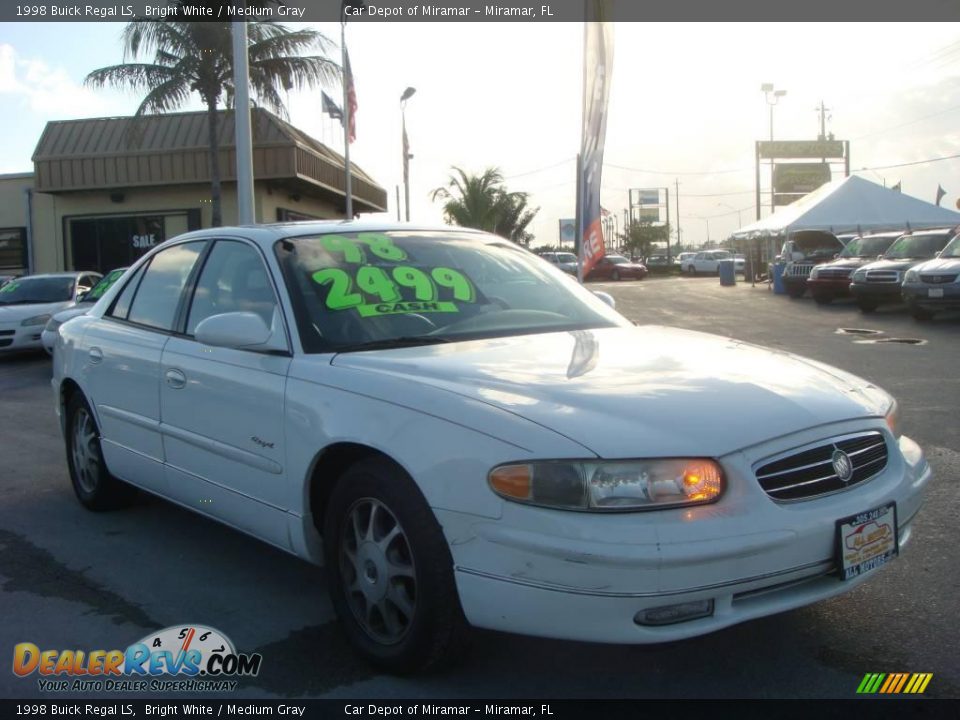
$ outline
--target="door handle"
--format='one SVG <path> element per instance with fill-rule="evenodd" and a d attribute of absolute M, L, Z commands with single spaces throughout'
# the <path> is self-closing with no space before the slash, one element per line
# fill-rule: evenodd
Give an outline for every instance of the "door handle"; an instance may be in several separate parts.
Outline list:
<path fill-rule="evenodd" d="M 100 363 L 103 359 L 103 354 L 102 350 L 98 347 L 91 347 L 88 352 L 89 361 L 94 364 Z"/>
<path fill-rule="evenodd" d="M 165 381 L 172 389 L 181 389 L 185 387 L 187 382 L 185 374 L 182 371 L 172 368 L 165 371 Z"/>

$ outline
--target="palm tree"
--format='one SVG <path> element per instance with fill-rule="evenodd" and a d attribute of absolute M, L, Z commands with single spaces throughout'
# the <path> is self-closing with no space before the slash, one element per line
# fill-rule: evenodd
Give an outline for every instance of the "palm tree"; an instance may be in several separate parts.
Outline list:
<path fill-rule="evenodd" d="M 124 63 L 95 70 L 84 79 L 87 85 L 98 88 L 108 85 L 146 93 L 134 117 L 171 111 L 182 107 L 194 91 L 199 95 L 207 108 L 213 226 L 222 225 L 221 186 L 217 125 L 219 104 L 224 100 L 229 107 L 233 104 L 233 59 L 231 22 L 196 22 L 136 20 L 128 24 L 123 33 Z M 290 30 L 280 24 L 265 22 L 248 22 L 249 81 L 252 97 L 284 118 L 288 116 L 279 90 L 310 88 L 328 85 L 341 77 L 339 65 L 325 56 L 333 44 L 325 35 L 313 30 Z M 153 54 L 152 62 L 126 62 L 140 56 Z M 315 48 L 322 54 L 303 56 L 299 53 Z M 196 4 L 185 0 L 179 4 Z"/>
<path fill-rule="evenodd" d="M 469 175 L 462 169 L 454 166 L 446 186 L 435 189 L 431 195 L 431 200 L 444 199 L 443 212 L 447 223 L 484 230 L 527 245 L 533 237 L 525 230 L 540 208 L 527 209 L 528 193 L 510 192 L 505 188 L 503 176 L 498 168 L 487 168 L 481 175 Z"/>

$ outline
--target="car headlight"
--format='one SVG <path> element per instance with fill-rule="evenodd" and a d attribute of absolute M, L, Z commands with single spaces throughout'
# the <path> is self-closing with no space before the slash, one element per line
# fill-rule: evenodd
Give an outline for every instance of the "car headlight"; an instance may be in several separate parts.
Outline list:
<path fill-rule="evenodd" d="M 862 282 L 866 281 L 866 270 L 858 270 L 853 274 L 852 281 L 855 282 Z"/>
<path fill-rule="evenodd" d="M 59 322 L 55 317 L 50 317 L 44 328 L 45 331 L 54 332 L 63 324 L 60 320 Z"/>
<path fill-rule="evenodd" d="M 51 318 L 51 314 L 47 314 L 37 315 L 26 319 L 21 322 L 21 326 L 25 327 L 30 326 L 45 325 Z"/>
<path fill-rule="evenodd" d="M 811 271 L 809 277 L 811 279 L 817 279 L 820 270 L 819 266 L 815 266 Z"/>
<path fill-rule="evenodd" d="M 900 436 L 899 427 L 900 416 L 899 405 L 895 399 L 891 398 L 890 404 L 885 414 L 886 424 L 895 438 Z"/>
<path fill-rule="evenodd" d="M 914 283 L 919 281 L 919 274 L 916 270 L 912 269 L 906 272 L 904 276 L 904 282 Z"/>
<path fill-rule="evenodd" d="M 716 461 L 700 458 L 680 458 L 625 461 L 578 462 L 552 461 L 501 465 L 490 472 L 488 480 L 493 491 L 505 499 L 528 504 L 568 510 L 611 511 L 628 511 L 656 509 L 707 503 L 717 500 L 723 488 L 723 473 Z"/>

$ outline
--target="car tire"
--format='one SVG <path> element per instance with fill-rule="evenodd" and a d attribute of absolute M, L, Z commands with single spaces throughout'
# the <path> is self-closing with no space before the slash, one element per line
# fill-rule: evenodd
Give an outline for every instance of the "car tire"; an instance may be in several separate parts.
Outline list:
<path fill-rule="evenodd" d="M 805 293 L 805 288 L 792 288 L 787 290 L 788 294 L 791 299 L 798 299 L 802 298 Z"/>
<path fill-rule="evenodd" d="M 134 488 L 111 475 L 103 458 L 99 429 L 90 407 L 81 393 L 77 392 L 68 401 L 66 411 L 66 449 L 68 469 L 75 494 L 83 506 L 92 511 L 106 511 L 119 509 L 132 503 L 137 493 Z"/>
<path fill-rule="evenodd" d="M 862 300 L 857 303 L 859 308 L 862 313 L 867 314 L 874 313 L 872 312 L 876 311 L 879 305 L 877 303 L 868 301 L 862 301 Z"/>
<path fill-rule="evenodd" d="M 611 277 L 610 275 L 612 281 L 620 281 L 621 277 L 619 271 L 615 269 L 611 274 Z"/>
<path fill-rule="evenodd" d="M 331 598 L 341 624 L 352 645 L 369 663 L 398 675 L 421 671 L 454 656 L 464 643 L 467 630 L 454 579 L 452 558 L 440 525 L 413 480 L 397 466 L 383 458 L 370 458 L 355 463 L 340 477 L 326 506 L 323 528 L 326 566 Z"/>
<path fill-rule="evenodd" d="M 920 322 L 930 322 L 934 317 L 934 312 L 920 307 L 911 307 L 911 313 L 915 321 Z"/>
<path fill-rule="evenodd" d="M 814 294 L 813 297 L 814 301 L 819 305 L 827 305 L 831 303 L 833 299 L 832 295 L 818 294 Z"/>

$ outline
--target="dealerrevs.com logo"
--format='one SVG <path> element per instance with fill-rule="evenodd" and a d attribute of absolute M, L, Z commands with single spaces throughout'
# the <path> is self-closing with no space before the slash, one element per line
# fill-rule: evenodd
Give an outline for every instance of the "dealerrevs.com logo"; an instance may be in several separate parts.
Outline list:
<path fill-rule="evenodd" d="M 37 645 L 27 642 L 16 644 L 13 655 L 13 673 L 23 679 L 37 674 L 39 690 L 48 692 L 81 691 L 132 692 L 233 691 L 238 685 L 236 677 L 255 677 L 259 672 L 263 657 L 256 653 L 248 654 L 238 653 L 230 639 L 215 629 L 200 625 L 182 625 L 169 627 L 147 636 L 123 650 L 41 650 Z"/>

